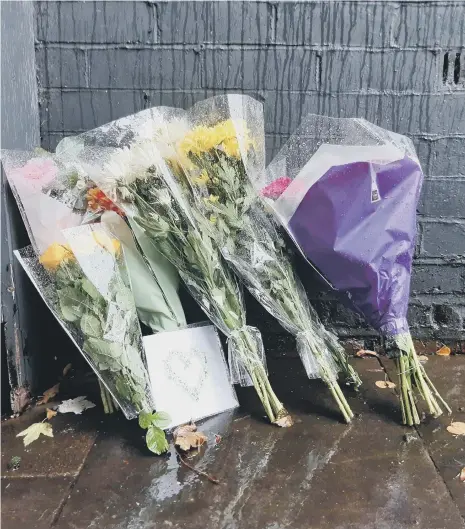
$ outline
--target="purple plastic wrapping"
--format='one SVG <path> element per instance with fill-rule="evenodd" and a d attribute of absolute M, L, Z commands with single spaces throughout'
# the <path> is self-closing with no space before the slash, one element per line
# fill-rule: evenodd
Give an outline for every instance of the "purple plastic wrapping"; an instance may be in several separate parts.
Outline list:
<path fill-rule="evenodd" d="M 302 127 L 272 162 L 267 171 L 267 185 L 260 190 L 301 251 L 336 290 L 346 293 L 355 309 L 374 327 L 385 335 L 395 335 L 408 332 L 407 314 L 412 260 L 415 247 L 416 227 L 416 210 L 423 177 L 420 165 L 408 140 L 378 128 L 362 120 L 335 119 L 318 116 L 309 116 Z M 301 157 L 295 156 L 298 143 Z"/>

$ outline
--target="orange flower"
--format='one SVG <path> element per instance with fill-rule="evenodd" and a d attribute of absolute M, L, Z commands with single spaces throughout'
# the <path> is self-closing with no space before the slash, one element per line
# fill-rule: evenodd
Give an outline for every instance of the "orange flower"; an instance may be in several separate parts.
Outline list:
<path fill-rule="evenodd" d="M 116 213 L 121 216 L 124 216 L 124 212 L 108 198 L 102 190 L 96 187 L 95 187 L 88 190 L 87 194 L 88 208 L 93 211 L 104 210 L 117 212 Z"/>

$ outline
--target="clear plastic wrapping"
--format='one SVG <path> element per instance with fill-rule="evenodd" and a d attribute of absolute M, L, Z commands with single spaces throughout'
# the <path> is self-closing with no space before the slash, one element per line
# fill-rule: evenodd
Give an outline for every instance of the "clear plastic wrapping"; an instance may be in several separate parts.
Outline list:
<path fill-rule="evenodd" d="M 134 418 L 142 411 L 152 411 L 153 405 L 148 376 L 145 368 L 142 338 L 123 253 L 120 242 L 98 225 L 86 225 L 62 231 L 65 242 L 51 244 L 38 258 L 31 246 L 17 252 L 17 256 L 28 275 L 47 305 L 84 356 L 94 371 L 110 392 L 128 419 Z"/>
<path fill-rule="evenodd" d="M 298 350 L 309 377 L 313 378 L 320 377 L 332 385 L 336 379 L 338 371 L 344 370 L 355 383 L 359 379 L 348 364 L 343 349 L 323 326 L 312 308 L 283 248 L 284 244 L 264 210 L 261 202 L 249 181 L 259 179 L 264 171 L 264 141 L 262 104 L 248 96 L 230 95 L 211 98 L 195 105 L 186 114 L 191 130 L 177 143 L 178 156 L 204 216 L 210 219 L 212 236 L 218 243 L 224 256 L 257 299 L 287 330 L 297 337 Z"/>
<path fill-rule="evenodd" d="M 430 381 L 416 355 L 407 321 L 412 261 L 415 248 L 416 224 L 416 211 L 423 177 L 422 170 L 410 139 L 357 118 L 336 118 L 314 115 L 308 115 L 268 167 L 266 173 L 251 175 L 251 181 L 307 260 L 373 327 L 393 339 L 399 350 L 396 358 L 399 374 L 399 393 L 404 422 L 410 425 L 418 423 L 420 419 L 413 390 L 417 389 L 427 404 L 431 414 L 438 416 L 443 409 L 450 410 Z"/>
<path fill-rule="evenodd" d="M 211 320 L 229 339 L 229 358 L 233 382 L 248 385 L 253 383 L 271 420 L 279 419 L 283 408 L 269 386 L 260 333 L 246 325 L 244 304 L 241 289 L 234 276 L 225 265 L 210 232 L 210 222 L 191 207 L 192 201 L 186 183 L 182 181 L 183 174 L 177 161 L 172 138 L 185 133 L 186 125 L 180 110 L 159 108 L 147 110 L 104 126 L 100 129 L 66 140 L 68 147 L 74 143 L 81 145 L 77 159 L 83 171 L 124 211 L 131 221 L 140 226 L 162 254 L 173 263 L 190 292 Z"/>
<path fill-rule="evenodd" d="M 173 266 L 157 252 L 151 245 L 147 245 L 143 233 L 135 227 L 131 231 L 121 216 L 123 212 L 92 182 L 75 161 L 75 156 L 82 147 L 78 144 L 74 150 L 70 148 L 57 148 L 57 154 L 52 154 L 40 149 L 34 152 L 2 150 L 2 160 L 9 183 L 15 197 L 32 244 L 38 256 L 53 243 L 65 244 L 62 230 L 90 222 L 103 222 L 123 244 L 126 252 L 127 266 L 133 286 L 136 304 L 141 321 L 154 331 L 177 328 L 186 324 L 185 319 L 177 292 L 178 280 Z"/>
<path fill-rule="evenodd" d="M 34 249 L 39 255 L 47 249 L 51 242 L 65 243 L 62 230 L 80 225 L 86 210 L 85 194 L 87 189 L 87 185 L 73 166 L 64 162 L 60 157 L 42 150 L 30 152 L 2 150 L 1 155 L 2 163 L 11 188 L 14 195 Z"/>

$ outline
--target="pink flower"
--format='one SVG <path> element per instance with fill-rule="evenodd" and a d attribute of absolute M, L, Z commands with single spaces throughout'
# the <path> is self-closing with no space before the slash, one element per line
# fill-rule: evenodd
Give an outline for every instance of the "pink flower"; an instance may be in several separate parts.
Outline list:
<path fill-rule="evenodd" d="M 275 200 L 279 198 L 281 194 L 285 191 L 292 181 L 292 179 L 288 177 L 280 177 L 271 183 L 261 190 L 261 196 Z"/>
<path fill-rule="evenodd" d="M 33 158 L 27 162 L 24 166 L 15 168 L 16 169 L 11 170 L 11 175 L 17 184 L 21 180 L 26 181 L 32 187 L 43 187 L 52 182 L 56 177 L 58 173 L 58 169 L 54 162 L 50 159 L 44 158 Z"/>

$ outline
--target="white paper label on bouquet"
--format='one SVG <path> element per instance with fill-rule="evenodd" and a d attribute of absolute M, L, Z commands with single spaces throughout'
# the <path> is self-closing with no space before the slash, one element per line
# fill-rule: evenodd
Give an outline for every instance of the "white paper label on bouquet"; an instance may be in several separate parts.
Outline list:
<path fill-rule="evenodd" d="M 227 365 L 216 329 L 210 325 L 204 325 L 178 330 L 158 333 L 143 338 L 151 386 L 156 410 L 167 412 L 172 419 L 168 428 L 214 415 L 239 406 L 236 395 L 230 382 Z"/>

